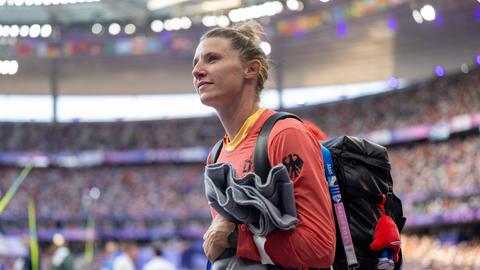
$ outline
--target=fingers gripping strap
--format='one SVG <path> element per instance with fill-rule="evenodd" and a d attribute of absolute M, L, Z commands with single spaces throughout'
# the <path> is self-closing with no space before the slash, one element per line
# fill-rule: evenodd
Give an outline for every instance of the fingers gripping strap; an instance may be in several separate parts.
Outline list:
<path fill-rule="evenodd" d="M 327 148 L 320 144 L 321 146 L 324 163 L 325 174 L 327 179 L 330 194 L 334 205 L 334 209 L 345 252 L 349 269 L 357 269 L 359 265 L 357 259 L 355 252 L 350 230 L 346 215 L 345 210 L 343 203 L 342 198 L 334 169 L 332 157 L 330 152 Z"/>
<path fill-rule="evenodd" d="M 289 113 L 283 112 L 279 112 L 269 117 L 262 127 L 256 142 L 254 150 L 254 170 L 256 174 L 260 176 L 262 180 L 266 179 L 271 168 L 271 166 L 268 157 L 268 141 L 270 133 L 274 126 L 277 121 L 282 119 L 289 118 L 295 118 L 301 121 L 299 117 L 295 115 Z"/>

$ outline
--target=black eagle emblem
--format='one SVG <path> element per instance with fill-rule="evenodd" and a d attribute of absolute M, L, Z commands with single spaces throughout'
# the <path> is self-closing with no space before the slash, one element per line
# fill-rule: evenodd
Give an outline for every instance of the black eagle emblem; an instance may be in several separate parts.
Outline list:
<path fill-rule="evenodd" d="M 298 177 L 303 166 L 304 162 L 300 157 L 299 155 L 295 154 L 289 154 L 289 155 L 284 158 L 283 157 L 282 163 L 284 164 L 288 171 L 291 179 Z"/>

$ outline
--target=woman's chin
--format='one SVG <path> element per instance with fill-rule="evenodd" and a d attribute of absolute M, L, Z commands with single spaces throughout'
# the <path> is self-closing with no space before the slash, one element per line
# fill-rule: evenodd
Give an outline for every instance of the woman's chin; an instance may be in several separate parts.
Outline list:
<path fill-rule="evenodd" d="M 204 93 L 200 95 L 200 100 L 202 104 L 206 106 L 213 107 L 215 108 L 218 105 L 215 98 L 211 95 L 209 95 L 205 93 Z"/>
<path fill-rule="evenodd" d="M 218 106 L 219 100 L 217 96 L 210 93 L 205 93 L 205 92 L 200 94 L 200 103 L 201 101 L 203 105 L 214 108 Z"/>

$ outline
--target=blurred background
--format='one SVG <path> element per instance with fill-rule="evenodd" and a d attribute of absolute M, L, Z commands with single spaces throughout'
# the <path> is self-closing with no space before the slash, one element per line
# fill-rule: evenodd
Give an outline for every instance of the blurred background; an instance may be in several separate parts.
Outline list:
<path fill-rule="evenodd" d="M 346 134 L 367 138 L 389 148 L 395 192 L 402 198 L 407 223 L 402 235 L 405 269 L 480 269 L 480 135 L 480 1 L 468 0 L 253 0 L 0 0 L 0 269 L 112 269 L 118 258 L 140 270 L 155 255 L 154 246 L 163 251 L 162 256 L 179 269 L 204 269 L 206 260 L 202 250 L 202 236 L 211 220 L 203 189 L 203 170 L 210 147 L 225 134 L 213 110 L 202 105 L 194 92 L 191 73 L 194 50 L 202 33 L 215 26 L 223 27 L 253 18 L 263 25 L 267 34 L 261 48 L 270 56 L 271 74 L 262 98 L 262 106 L 292 112 L 314 122 L 331 137 Z"/>

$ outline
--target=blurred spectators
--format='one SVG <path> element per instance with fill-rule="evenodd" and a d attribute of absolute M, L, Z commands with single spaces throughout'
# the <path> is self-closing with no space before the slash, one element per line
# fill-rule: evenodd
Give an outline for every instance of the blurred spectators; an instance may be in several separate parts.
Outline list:
<path fill-rule="evenodd" d="M 392 175 L 395 180 L 396 193 L 422 193 L 429 194 L 433 192 L 437 192 L 453 190 L 470 190 L 475 187 L 480 187 L 480 150 L 480 136 L 476 134 L 463 138 L 456 138 L 441 142 L 429 142 L 421 143 L 389 149 L 389 157 L 392 164 Z"/>
<path fill-rule="evenodd" d="M 458 115 L 480 111 L 480 92 L 477 87 L 480 83 L 480 70 L 478 69 L 468 74 L 460 74 L 444 78 L 437 78 L 430 81 L 415 85 L 403 90 L 365 97 L 323 105 L 305 107 L 290 110 L 294 113 L 306 118 L 313 119 L 328 135 L 355 134 L 366 133 L 374 130 L 404 127 L 419 123 L 434 123 Z"/>
<path fill-rule="evenodd" d="M 160 226 L 159 230 L 177 226 L 173 220 L 184 219 L 199 216 L 209 216 L 208 208 L 203 189 L 203 165 L 149 165 L 147 166 L 132 166 L 102 167 L 71 169 L 61 168 L 33 169 L 28 177 L 3 213 L 1 218 L 25 218 L 28 196 L 35 197 L 37 208 L 38 222 L 58 229 L 60 223 L 55 221 L 61 221 L 62 227 L 69 227 L 69 220 L 77 220 L 76 225 L 82 224 L 90 212 L 95 214 L 97 220 L 108 219 L 104 229 L 121 229 L 116 221 L 130 220 L 130 224 L 125 222 L 121 225 L 140 229 L 148 223 L 152 227 Z M 19 172 L 18 168 L 0 168 L 0 195 L 8 189 Z M 196 229 L 195 218 L 188 222 L 190 228 Z M 148 220 L 158 220 L 165 221 L 158 225 L 154 222 L 148 222 Z M 5 222 L 2 226 L 9 226 Z"/>
<path fill-rule="evenodd" d="M 458 243 L 443 243 L 437 238 L 426 236 L 410 236 L 402 235 L 402 251 L 405 259 L 404 260 L 403 270 L 458 270 L 456 269 L 469 270 L 480 269 L 480 244 L 478 239 L 471 240 Z"/>
<path fill-rule="evenodd" d="M 148 230 L 158 233 L 159 237 L 172 238 L 167 232 L 187 231 L 192 238 L 203 233 L 209 220 L 209 210 L 205 198 L 203 186 L 203 164 L 152 164 L 140 166 L 135 165 L 74 168 L 34 168 L 0 217 L 0 230 L 12 233 L 25 232 L 27 227 L 26 216 L 27 202 L 29 195 L 36 200 L 39 232 L 65 229 L 74 230 L 84 228 L 89 215 L 95 216 L 97 233 L 102 232 L 104 238 L 115 238 L 119 231 L 131 232 L 133 239 L 136 233 Z M 445 141 L 423 142 L 393 146 L 389 150 L 395 192 L 403 198 L 405 216 L 411 220 L 420 216 L 467 212 L 480 207 L 480 135 L 472 133 L 468 136 L 452 138 Z M 440 121 L 456 115 L 480 111 L 480 70 L 468 74 L 441 78 L 400 91 L 331 104 L 298 108 L 290 111 L 311 120 L 329 135 L 344 134 L 357 134 L 378 129 L 402 127 L 418 123 Z M 47 124 L 41 123 L 0 123 L 0 151 L 42 151 L 53 152 L 98 149 L 141 149 L 174 148 L 193 146 L 211 146 L 224 134 L 216 118 L 134 122 Z M 463 242 L 456 246 L 448 245 L 433 238 L 408 236 L 402 239 L 405 259 L 404 269 L 480 269 L 480 249 L 478 240 Z M 0 197 L 11 185 L 21 169 L 0 166 Z M 106 270 L 113 265 L 112 252 L 105 259 Z"/>
<path fill-rule="evenodd" d="M 389 150 L 389 156 L 392 166 L 392 176 L 394 180 L 394 191 L 404 199 L 404 211 L 406 216 L 413 217 L 426 214 L 435 215 L 445 215 L 449 213 L 466 213 L 472 209 L 480 209 L 480 150 L 480 135 L 476 134 L 467 137 L 451 139 L 443 142 L 431 142 L 419 143 L 407 146 L 395 147 Z"/>
<path fill-rule="evenodd" d="M 314 122 L 327 134 L 334 136 L 342 134 L 358 134 L 380 129 L 396 128 L 424 122 L 432 123 L 458 115 L 480 111 L 480 92 L 477 87 L 480 83 L 480 70 L 475 70 L 467 74 L 460 74 L 444 78 L 438 78 L 431 81 L 412 86 L 405 90 L 393 91 L 382 94 L 334 103 L 310 106 L 290 110 L 290 111 Z M 48 152 L 71 151 L 99 149 L 145 149 L 174 148 L 194 146 L 212 146 L 224 133 L 216 117 L 174 120 L 103 123 L 65 123 L 61 124 L 29 123 L 0 123 L 0 151 L 41 151 Z"/>

